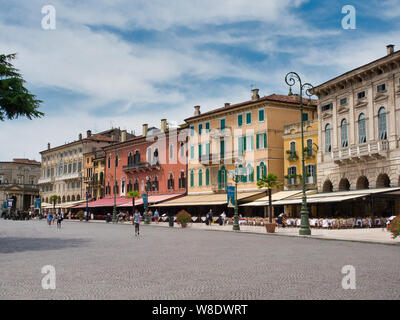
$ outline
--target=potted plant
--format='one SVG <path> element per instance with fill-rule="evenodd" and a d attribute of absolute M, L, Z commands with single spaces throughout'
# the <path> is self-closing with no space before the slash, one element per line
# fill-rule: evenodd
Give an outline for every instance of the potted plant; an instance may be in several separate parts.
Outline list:
<path fill-rule="evenodd" d="M 187 211 L 183 210 L 182 210 L 178 212 L 176 222 L 180 224 L 182 228 L 185 228 L 190 221 L 191 223 L 191 216 Z"/>
<path fill-rule="evenodd" d="M 286 153 L 289 154 L 288 160 L 291 161 L 297 161 L 299 159 L 297 154 L 296 151 L 288 150 L 287 149 Z"/>
<path fill-rule="evenodd" d="M 392 238 L 394 239 L 400 236 L 400 216 L 398 216 L 392 220 L 388 226 L 388 228 L 387 228 L 392 234 Z"/>
<path fill-rule="evenodd" d="M 80 210 L 76 215 L 77 218 L 81 221 L 83 221 L 85 217 L 85 214 L 83 210 Z"/>
<path fill-rule="evenodd" d="M 276 224 L 273 220 L 272 213 L 272 189 L 277 188 L 278 188 L 283 184 L 277 180 L 277 175 L 273 174 L 274 173 L 270 173 L 267 175 L 262 177 L 257 183 L 258 188 L 267 188 L 267 192 L 269 200 L 269 219 L 268 223 L 265 223 L 266 229 L 268 233 L 273 233 L 275 232 Z"/>

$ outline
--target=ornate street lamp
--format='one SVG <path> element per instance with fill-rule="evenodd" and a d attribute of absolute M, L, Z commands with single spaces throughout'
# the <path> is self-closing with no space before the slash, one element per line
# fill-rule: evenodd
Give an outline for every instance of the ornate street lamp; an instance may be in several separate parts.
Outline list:
<path fill-rule="evenodd" d="M 234 181 L 235 185 L 235 200 L 234 213 L 234 217 L 233 230 L 238 231 L 240 231 L 239 218 L 238 213 L 238 209 L 237 190 L 237 185 L 239 181 L 239 180 L 242 176 L 242 168 L 239 167 L 239 163 L 236 163 L 235 165 L 235 169 L 229 171 L 229 177 Z"/>
<path fill-rule="evenodd" d="M 115 223 L 117 222 L 117 218 L 116 201 L 117 183 L 116 174 L 116 170 L 118 163 L 119 159 L 117 154 L 115 154 L 115 162 L 114 183 L 114 199 L 113 216 L 113 223 Z"/>
<path fill-rule="evenodd" d="M 148 183 L 145 184 L 146 198 L 146 203 L 144 207 L 145 211 L 144 215 L 145 219 L 145 224 L 149 224 L 150 223 L 149 219 L 148 210 L 148 194 L 149 188 Z"/>
<path fill-rule="evenodd" d="M 306 83 L 302 84 L 301 78 L 297 73 L 293 72 L 289 72 L 285 77 L 285 82 L 290 86 L 289 95 L 292 95 L 291 87 L 297 82 L 299 83 L 300 112 L 301 114 L 301 132 L 302 154 L 302 196 L 301 219 L 301 226 L 299 232 L 300 235 L 311 235 L 311 230 L 309 224 L 309 213 L 307 208 L 307 204 L 305 182 L 305 164 L 304 147 L 303 118 L 303 93 L 305 93 L 311 101 L 312 91 L 314 88 L 310 83 Z"/>

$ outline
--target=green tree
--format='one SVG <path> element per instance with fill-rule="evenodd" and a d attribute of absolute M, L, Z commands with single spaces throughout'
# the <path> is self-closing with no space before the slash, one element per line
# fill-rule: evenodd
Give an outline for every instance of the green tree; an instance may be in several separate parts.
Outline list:
<path fill-rule="evenodd" d="M 59 198 L 57 195 L 52 195 L 50 198 L 50 203 L 53 203 L 53 209 L 55 212 L 55 206 Z"/>
<path fill-rule="evenodd" d="M 7 55 L 0 54 L 0 120 L 10 119 L 11 120 L 20 116 L 25 116 L 30 119 L 40 117 L 45 114 L 41 112 L 38 109 L 42 101 L 37 99 L 35 95 L 31 94 L 24 86 L 25 81 L 19 72 L 20 71 L 13 66 L 12 62 L 16 57 L 16 53 Z"/>
<path fill-rule="evenodd" d="M 267 188 L 267 193 L 269 200 L 269 222 L 272 223 L 272 189 L 277 188 L 278 188 L 283 184 L 277 180 L 277 175 L 272 173 L 270 173 L 267 175 L 262 177 L 257 183 L 258 188 Z"/>
<path fill-rule="evenodd" d="M 135 198 L 139 198 L 140 196 L 140 195 L 139 191 L 135 190 L 131 191 L 130 191 L 126 194 L 125 198 L 132 199 L 132 215 L 134 214 L 135 210 Z"/>

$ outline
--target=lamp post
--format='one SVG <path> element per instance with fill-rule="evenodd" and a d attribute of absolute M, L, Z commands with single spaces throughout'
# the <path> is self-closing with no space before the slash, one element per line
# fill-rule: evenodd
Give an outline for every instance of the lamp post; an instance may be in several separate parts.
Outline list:
<path fill-rule="evenodd" d="M 88 205 L 89 193 L 87 189 L 86 192 L 86 221 L 90 220 L 89 219 Z"/>
<path fill-rule="evenodd" d="M 149 188 L 147 182 L 145 186 L 146 196 L 146 202 L 144 207 L 145 211 L 144 215 L 145 219 L 145 224 L 149 224 L 150 223 L 149 219 L 148 210 L 148 194 Z"/>
<path fill-rule="evenodd" d="M 309 213 L 307 208 L 307 204 L 305 182 L 305 165 L 304 146 L 303 109 L 303 91 L 311 100 L 312 93 L 311 93 L 314 88 L 310 83 L 302 83 L 300 76 L 294 72 L 289 72 L 285 77 L 285 82 L 290 86 L 289 95 L 292 95 L 291 87 L 297 82 L 299 83 L 300 112 L 301 114 L 301 134 L 302 168 L 302 196 L 301 219 L 301 224 L 299 232 L 300 235 L 311 235 L 311 230 L 309 224 Z"/>
<path fill-rule="evenodd" d="M 229 177 L 234 181 L 235 185 L 235 200 L 234 213 L 234 217 L 233 230 L 236 231 L 240 231 L 239 219 L 238 212 L 237 190 L 237 185 L 239 181 L 239 179 L 242 175 L 242 172 L 239 172 L 240 168 L 239 169 L 238 164 L 236 164 L 234 170 L 230 170 L 229 173 Z"/>

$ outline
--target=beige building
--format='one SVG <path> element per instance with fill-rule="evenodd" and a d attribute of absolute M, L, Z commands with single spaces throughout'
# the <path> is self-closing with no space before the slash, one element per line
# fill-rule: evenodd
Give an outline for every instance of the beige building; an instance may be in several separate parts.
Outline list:
<path fill-rule="evenodd" d="M 85 139 L 80 133 L 78 140 L 57 147 L 51 148 L 49 142 L 47 150 L 41 151 L 42 160 L 41 169 L 41 178 L 39 179 L 40 191 L 42 202 L 49 203 L 51 195 L 55 195 L 59 196 L 58 203 L 68 203 L 85 199 L 84 172 L 84 154 L 102 149 L 102 147 L 109 145 L 116 141 L 120 141 L 121 129 L 112 129 L 92 135 L 89 129 Z"/>
<path fill-rule="evenodd" d="M 33 203 L 35 198 L 39 197 L 39 192 L 38 181 L 40 177 L 40 163 L 34 160 L 24 159 L 13 159 L 13 162 L 0 162 L 0 204 L 3 205 L 3 202 L 13 198 L 13 208 L 19 210 L 19 211 L 28 210 Z"/>
<path fill-rule="evenodd" d="M 99 199 L 103 198 L 105 193 L 104 186 L 105 154 L 104 150 L 98 150 L 84 154 L 84 182 L 85 188 L 84 195 L 86 195 L 86 191 L 90 195 L 90 199 Z"/>
<path fill-rule="evenodd" d="M 400 110 L 400 51 L 394 51 L 394 45 L 388 45 L 386 56 L 343 74 L 316 87 L 314 92 L 319 98 L 318 112 L 319 132 L 319 145 L 317 174 L 319 191 L 325 192 L 368 189 L 398 186 L 400 182 L 400 124 L 399 120 Z M 374 211 L 382 211 L 382 208 L 375 208 Z"/>

